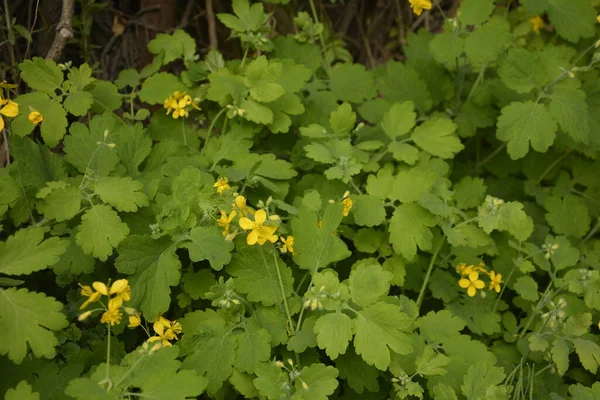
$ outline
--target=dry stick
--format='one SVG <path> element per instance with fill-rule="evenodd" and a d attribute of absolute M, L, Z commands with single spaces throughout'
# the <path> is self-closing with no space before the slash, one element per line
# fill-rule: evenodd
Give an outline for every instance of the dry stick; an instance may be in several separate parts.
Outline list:
<path fill-rule="evenodd" d="M 216 27 L 215 16 L 213 6 L 213 0 L 206 0 L 206 13 L 208 25 L 209 40 L 210 48 L 217 49 L 218 47 L 218 40 L 216 32 Z"/>
<path fill-rule="evenodd" d="M 57 61 L 61 54 L 68 40 L 73 37 L 72 26 L 72 21 L 74 10 L 74 0 L 63 0 L 63 4 L 62 8 L 61 17 L 56 29 L 56 35 L 53 43 L 46 57 L 46 59 Z"/>

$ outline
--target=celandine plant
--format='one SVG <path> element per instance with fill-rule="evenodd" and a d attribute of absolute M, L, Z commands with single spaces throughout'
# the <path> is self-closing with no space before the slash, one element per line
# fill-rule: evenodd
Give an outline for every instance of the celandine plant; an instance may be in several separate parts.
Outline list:
<path fill-rule="evenodd" d="M 0 348 L 1 388 L 7 399 L 306 399 L 600 399 L 600 237 L 600 162 L 599 25 L 593 0 L 527 0 L 506 10 L 490 0 L 463 0 L 454 18 L 445 20 L 443 33 L 420 32 L 407 35 L 406 62 L 390 61 L 371 70 L 352 63 L 340 40 L 334 40 L 312 12 L 297 15 L 297 35 L 273 37 L 270 18 L 259 1 L 233 0 L 234 13 L 217 16 L 245 50 L 242 60 L 225 60 L 215 49 L 199 59 L 193 39 L 183 31 L 158 35 L 148 46 L 155 60 L 141 71 L 123 70 L 114 83 L 95 79 L 89 65 L 73 66 L 36 58 L 20 63 L 21 78 L 32 90 L 15 98 L 12 85 L 1 83 L 0 110 L 13 161 L 0 171 Z M 429 0 L 409 0 L 415 14 L 434 8 Z M 175 60 L 186 67 L 178 76 L 166 71 Z"/>

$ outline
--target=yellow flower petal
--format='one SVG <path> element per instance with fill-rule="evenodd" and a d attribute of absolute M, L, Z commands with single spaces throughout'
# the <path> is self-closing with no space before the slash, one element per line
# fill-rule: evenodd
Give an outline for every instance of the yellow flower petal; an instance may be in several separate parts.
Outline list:
<path fill-rule="evenodd" d="M 108 291 L 107 287 L 104 283 L 100 282 L 94 282 L 92 285 L 95 290 L 103 295 L 108 295 Z"/>
<path fill-rule="evenodd" d="M 249 245 L 253 245 L 257 243 L 259 239 L 259 236 L 258 231 L 254 230 L 248 234 L 247 239 L 247 244 Z"/>
<path fill-rule="evenodd" d="M 18 104 L 14 102 L 9 100 L 1 109 L 0 107 L 0 114 L 2 114 L 8 117 L 13 117 L 17 116 L 19 112 L 19 108 Z"/>
<path fill-rule="evenodd" d="M 126 290 L 129 285 L 128 280 L 126 279 L 119 279 L 121 280 L 116 280 L 111 286 L 109 293 L 109 294 L 122 293 Z"/>
<path fill-rule="evenodd" d="M 472 286 L 469 286 L 467 290 L 467 292 L 468 296 L 473 297 L 475 296 L 476 292 L 476 288 Z"/>
<path fill-rule="evenodd" d="M 485 287 L 485 283 L 483 281 L 479 280 L 478 280 L 474 282 L 473 281 L 473 286 L 477 289 L 483 289 Z"/>
<path fill-rule="evenodd" d="M 459 286 L 462 288 L 468 288 L 471 284 L 471 282 L 467 279 L 463 279 L 459 280 Z"/>
<path fill-rule="evenodd" d="M 254 222 L 252 221 L 248 218 L 244 217 L 245 218 L 240 218 L 239 223 L 240 227 L 245 230 L 250 230 L 254 228 L 255 226 Z"/>
<path fill-rule="evenodd" d="M 267 215 L 265 211 L 263 210 L 258 210 L 255 214 L 255 223 L 258 224 L 263 224 L 265 221 L 267 217 Z"/>

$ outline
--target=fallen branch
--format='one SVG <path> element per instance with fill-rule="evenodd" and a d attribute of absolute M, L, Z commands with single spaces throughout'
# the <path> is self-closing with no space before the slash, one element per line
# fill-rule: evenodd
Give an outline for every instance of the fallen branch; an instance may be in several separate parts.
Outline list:
<path fill-rule="evenodd" d="M 57 26 L 55 39 L 46 57 L 46 59 L 57 61 L 61 55 L 64 48 L 68 40 L 73 37 L 72 26 L 72 20 L 74 12 L 74 0 L 63 0 L 62 10 L 60 20 Z"/>

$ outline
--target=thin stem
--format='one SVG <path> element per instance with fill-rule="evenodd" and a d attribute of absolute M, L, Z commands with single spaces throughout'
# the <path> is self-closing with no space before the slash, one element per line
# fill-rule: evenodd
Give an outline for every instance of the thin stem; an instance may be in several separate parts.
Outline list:
<path fill-rule="evenodd" d="M 319 37 L 322 49 L 322 54 L 321 54 L 324 67 L 325 70 L 329 78 L 331 75 L 331 67 L 327 61 L 326 44 L 324 38 L 324 36 L 322 30 L 319 34 Z M 313 14 L 313 18 L 317 23 L 319 20 L 318 15 L 314 4 L 314 0 L 309 0 L 310 5 L 312 14 Z"/>
<path fill-rule="evenodd" d="M 541 309 L 545 306 L 545 302 L 547 295 L 549 292 L 553 284 L 553 281 L 551 281 L 543 294 L 540 299 L 540 300 L 534 310 L 523 329 L 519 335 L 517 340 L 519 340 L 523 338 L 533 321 L 537 316 L 537 315 Z"/>
<path fill-rule="evenodd" d="M 435 261 L 437 257 L 439 252 L 443 246 L 445 242 L 445 235 L 440 241 L 432 256 L 426 275 L 418 296 L 416 304 L 418 310 L 421 307 L 429 280 L 435 264 Z"/>
<path fill-rule="evenodd" d="M 283 282 L 277 258 L 277 254 L 273 250 L 273 256 L 276 268 L 279 284 L 284 305 L 290 328 L 291 329 L 293 330 L 294 325 L 291 316 L 290 310 L 288 305 Z M 262 249 L 261 247 L 261 251 L 262 253 Z"/>
<path fill-rule="evenodd" d="M 351 179 L 350 182 L 352 186 L 357 193 L 362 195 L 362 191 L 360 189 L 355 183 L 353 179 Z"/>
<path fill-rule="evenodd" d="M 106 364 L 106 373 L 105 378 L 108 382 L 110 382 L 110 358 L 111 338 L 111 324 L 109 323 L 107 324 L 108 330 L 107 343 Z M 109 387 L 110 387 L 110 383 L 109 383 Z"/>
<path fill-rule="evenodd" d="M 516 268 L 516 263 L 513 263 L 513 266 L 503 285 L 501 291 L 498 296 L 494 305 L 492 312 L 493 313 L 496 311 L 503 294 Z"/>
<path fill-rule="evenodd" d="M 216 122 L 221 115 L 226 111 L 226 108 L 224 108 L 219 111 L 219 112 L 215 117 L 211 123 L 209 127 L 205 141 L 203 148 L 203 150 L 206 149 L 208 143 L 210 139 L 212 131 Z"/>
<path fill-rule="evenodd" d="M 583 245 L 584 244 L 596 234 L 600 228 L 600 220 L 599 218 L 597 222 L 595 225 L 589 232 L 586 236 L 583 241 Z"/>
<path fill-rule="evenodd" d="M 184 145 L 188 146 L 187 145 L 187 140 L 185 131 L 185 127 L 184 118 L 181 118 L 181 124 L 182 136 Z"/>
<path fill-rule="evenodd" d="M 475 170 L 480 168 L 492 159 L 498 154 L 507 146 L 507 142 L 504 142 L 499 146 L 491 153 L 485 158 L 475 166 Z"/>
<path fill-rule="evenodd" d="M 565 152 L 564 154 L 549 165 L 540 176 L 535 183 L 539 185 L 544 178 L 549 174 L 551 170 L 563 160 L 571 154 L 571 152 Z"/>
<path fill-rule="evenodd" d="M 130 368 L 121 378 L 114 386 L 115 388 L 119 386 L 133 371 L 137 366 L 147 355 L 148 354 L 145 354 L 139 358 Z"/>
<path fill-rule="evenodd" d="M 481 68 L 479 73 L 474 84 L 469 93 L 465 102 L 469 101 L 473 95 L 476 89 L 479 85 L 483 79 L 487 65 L 483 65 Z"/>

